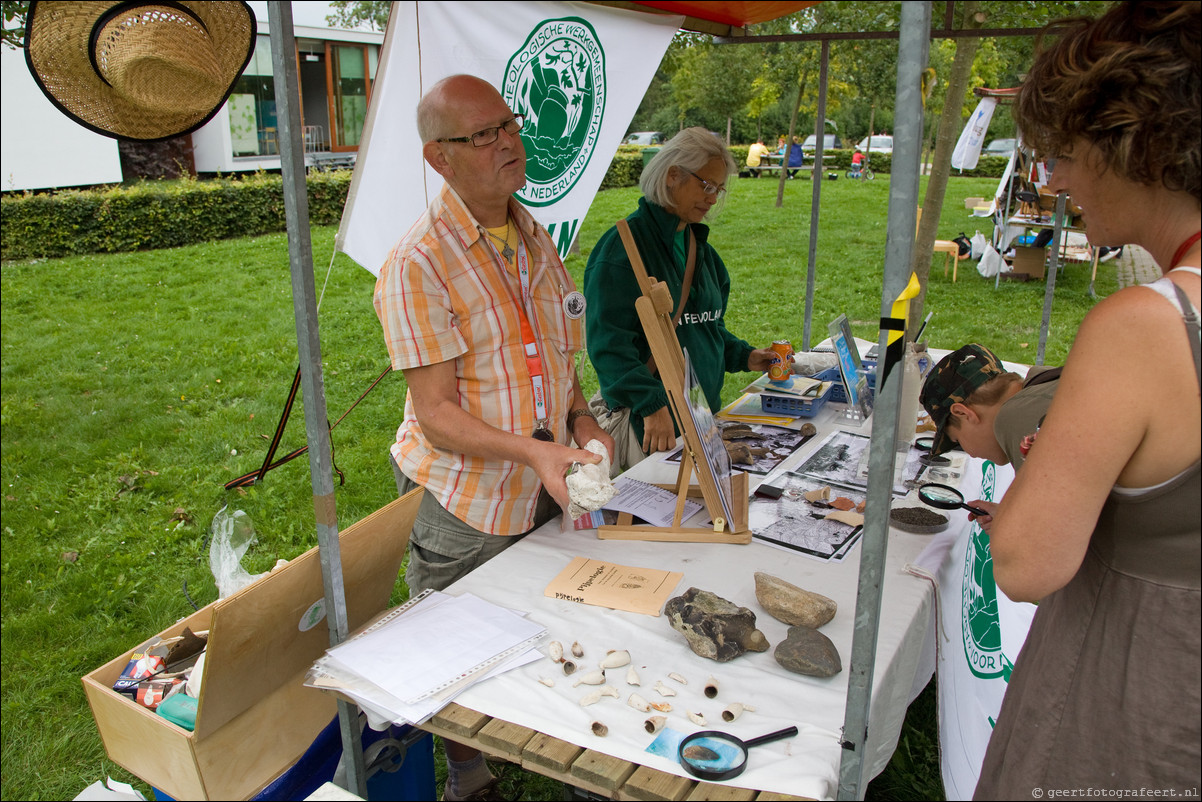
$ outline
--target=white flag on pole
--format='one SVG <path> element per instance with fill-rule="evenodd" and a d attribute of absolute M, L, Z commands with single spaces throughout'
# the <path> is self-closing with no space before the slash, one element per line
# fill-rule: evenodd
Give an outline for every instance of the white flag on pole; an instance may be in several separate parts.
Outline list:
<path fill-rule="evenodd" d="M 394 244 L 421 215 L 442 186 L 442 178 L 424 163 L 416 127 L 416 107 L 423 93 L 441 78 L 460 73 L 476 75 L 495 85 L 515 112 L 526 115 L 522 136 L 527 154 L 527 184 L 516 196 L 549 231 L 561 255 L 566 254 L 655 71 L 683 17 L 651 14 L 572 2 L 417 2 L 394 2 L 354 175 L 337 237 L 337 248 L 376 275 Z"/>
<path fill-rule="evenodd" d="M 997 104 L 997 99 L 992 97 L 984 97 L 963 130 L 952 155 L 951 166 L 957 169 L 974 169 L 978 163 L 984 139 Z"/>

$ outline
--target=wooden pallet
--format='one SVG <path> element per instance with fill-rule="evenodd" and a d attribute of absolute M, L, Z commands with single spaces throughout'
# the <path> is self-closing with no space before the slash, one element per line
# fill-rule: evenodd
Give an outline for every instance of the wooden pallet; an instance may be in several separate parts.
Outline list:
<path fill-rule="evenodd" d="M 636 764 L 548 736 L 535 730 L 490 717 L 452 702 L 420 728 L 444 738 L 474 747 L 489 755 L 517 764 L 528 770 L 594 794 L 616 800 L 754 800 L 758 802 L 789 802 L 805 798 L 689 779 Z"/>

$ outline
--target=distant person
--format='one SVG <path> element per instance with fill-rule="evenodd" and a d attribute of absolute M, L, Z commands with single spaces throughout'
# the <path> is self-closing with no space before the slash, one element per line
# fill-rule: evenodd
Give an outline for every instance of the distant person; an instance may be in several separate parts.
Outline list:
<path fill-rule="evenodd" d="M 1039 602 L 1026 641 L 1015 662 L 973 795 L 977 799 L 1031 799 L 1083 787 L 1098 797 L 1127 795 L 1138 789 L 1196 789 L 1202 760 L 1202 588 L 1202 366 L 1198 308 L 1202 297 L 1202 4 L 1195 2 L 1119 2 L 1098 18 L 1054 22 L 1014 100 L 1014 120 L 1038 158 L 1057 160 L 1047 185 L 1053 194 L 1067 192 L 1080 207 L 1089 242 L 1094 247 L 1136 244 L 1149 251 L 1165 274 L 1155 282 L 1121 289 L 1093 306 L 1077 331 L 1054 399 L 1027 458 L 994 515 L 989 541 L 996 584 L 1010 599 Z"/>
<path fill-rule="evenodd" d="M 767 348 L 757 349 L 727 330 L 724 319 L 730 296 L 730 276 L 721 258 L 708 242 L 709 228 L 701 222 L 724 193 L 727 181 L 737 168 L 726 146 L 702 127 L 686 128 L 667 142 L 644 170 L 639 184 L 644 196 L 627 220 L 648 274 L 668 285 L 672 296 L 679 342 L 688 352 L 698 383 L 712 412 L 719 409 L 726 372 L 767 371 L 774 352 Z M 626 469 L 649 454 L 674 448 L 678 435 L 663 384 L 651 360 L 650 348 L 634 304 L 642 292 L 616 227 L 606 232 L 591 252 L 584 275 L 585 313 L 588 352 L 601 386 L 590 405 L 616 441 L 615 470 Z"/>
<path fill-rule="evenodd" d="M 852 169 L 852 177 L 857 178 L 861 176 L 864 160 L 864 155 L 862 151 L 859 147 L 856 147 L 851 161 Z"/>
<path fill-rule="evenodd" d="M 798 137 L 794 135 L 792 144 L 790 146 L 787 160 L 788 174 L 788 178 L 793 179 L 803 165 L 804 157 L 803 152 Z"/>
<path fill-rule="evenodd" d="M 745 165 L 750 168 L 751 177 L 759 177 L 761 172 L 760 168 L 763 160 L 770 152 L 764 143 L 763 138 L 761 137 L 749 147 Z"/>
<path fill-rule="evenodd" d="M 998 357 L 983 346 L 970 343 L 940 360 L 927 376 L 919 399 L 937 428 L 930 454 L 935 457 L 957 447 L 972 457 L 987 460 L 999 465 L 1011 464 L 1016 471 L 1022 464 L 1057 389 L 1061 369 L 1037 366 L 1030 369 L 1025 379 L 1005 369 Z M 970 514 L 970 518 L 988 532 L 993 518 Z M 998 505 L 990 501 L 978 500 L 972 504 L 992 512 Z"/>
<path fill-rule="evenodd" d="M 785 135 L 778 136 L 778 141 L 776 151 L 777 154 L 783 157 L 786 153 L 786 146 L 787 140 Z"/>

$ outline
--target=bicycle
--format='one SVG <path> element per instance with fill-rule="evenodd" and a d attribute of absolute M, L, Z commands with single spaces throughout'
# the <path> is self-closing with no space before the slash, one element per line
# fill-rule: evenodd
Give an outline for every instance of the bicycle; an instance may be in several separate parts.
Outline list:
<path fill-rule="evenodd" d="M 846 178 L 851 179 L 858 179 L 868 181 L 875 180 L 875 173 L 865 163 L 858 172 L 854 169 L 849 169 L 846 173 Z"/>

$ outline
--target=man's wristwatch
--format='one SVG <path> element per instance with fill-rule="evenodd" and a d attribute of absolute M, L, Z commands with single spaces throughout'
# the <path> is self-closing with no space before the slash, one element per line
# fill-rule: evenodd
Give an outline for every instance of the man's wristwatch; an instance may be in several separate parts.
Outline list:
<path fill-rule="evenodd" d="M 567 426 L 570 432 L 572 430 L 577 419 L 587 416 L 595 421 L 595 417 L 588 407 L 584 407 L 571 410 L 567 417 Z"/>

